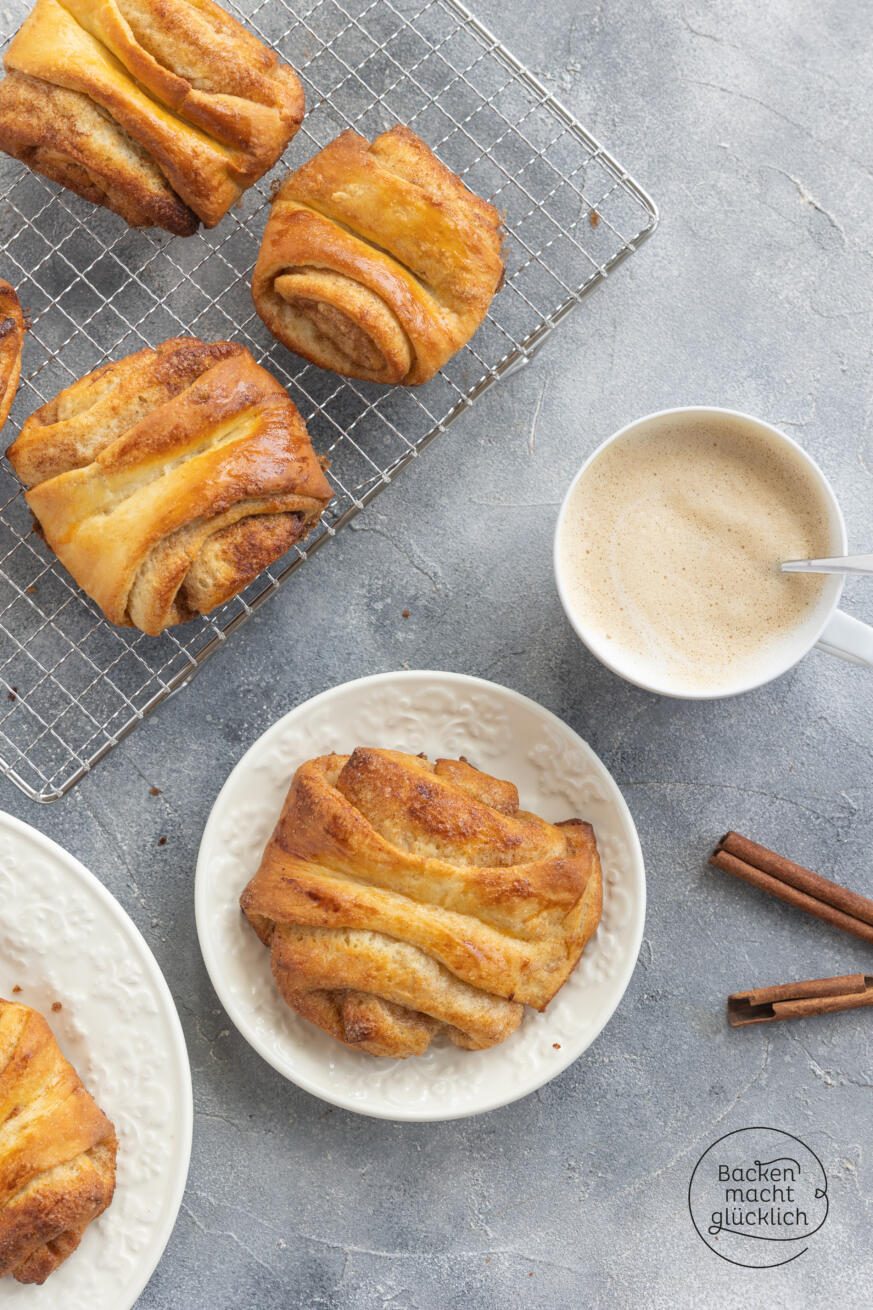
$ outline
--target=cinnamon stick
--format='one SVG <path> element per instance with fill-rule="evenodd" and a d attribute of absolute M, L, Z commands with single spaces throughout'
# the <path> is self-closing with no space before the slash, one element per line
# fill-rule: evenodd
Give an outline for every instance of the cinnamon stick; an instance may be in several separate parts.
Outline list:
<path fill-rule="evenodd" d="M 873 1005 L 873 975 L 855 974 L 779 985 L 732 994 L 727 999 L 727 1015 L 730 1025 L 736 1027 L 776 1021 L 820 1015 Z"/>
<path fill-rule="evenodd" d="M 722 838 L 710 859 L 712 865 L 733 875 L 799 909 L 873 944 L 873 901 L 799 865 L 734 832 L 730 832 Z"/>

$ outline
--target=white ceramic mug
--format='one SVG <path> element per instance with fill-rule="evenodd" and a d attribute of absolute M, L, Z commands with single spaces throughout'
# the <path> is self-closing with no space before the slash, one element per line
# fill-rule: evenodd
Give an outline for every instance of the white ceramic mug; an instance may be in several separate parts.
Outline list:
<path fill-rule="evenodd" d="M 816 482 L 829 523 L 829 556 L 843 556 L 849 553 L 845 523 L 833 489 L 816 462 L 795 441 L 766 422 L 737 411 L 716 407 L 681 407 L 650 414 L 625 426 L 600 445 L 582 466 L 568 489 L 559 513 L 554 540 L 554 568 L 559 597 L 571 625 L 588 649 L 608 668 L 631 683 L 659 694 L 692 700 L 712 699 L 753 690 L 788 671 L 816 646 L 849 661 L 873 668 L 873 628 L 838 609 L 845 578 L 839 575 L 826 576 L 819 601 L 812 607 L 806 620 L 796 628 L 793 641 L 781 647 L 778 657 L 762 656 L 760 667 L 743 682 L 724 689 L 675 690 L 665 672 L 663 682 L 643 681 L 633 669 L 630 654 L 625 668 L 620 654 L 574 613 L 559 548 L 563 521 L 577 485 L 592 463 L 607 447 L 667 418 L 696 424 L 708 417 L 733 418 L 766 434 L 769 439 L 783 443 L 800 456 Z"/>

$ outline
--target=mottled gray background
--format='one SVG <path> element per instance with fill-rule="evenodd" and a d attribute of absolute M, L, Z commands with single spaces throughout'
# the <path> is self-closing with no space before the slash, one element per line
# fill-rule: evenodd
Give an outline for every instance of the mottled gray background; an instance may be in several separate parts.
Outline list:
<path fill-rule="evenodd" d="M 140 1302 L 142 1310 L 248 1310 L 570 1306 L 644 1307 L 869 1305 L 873 1268 L 870 1234 L 873 1018 L 864 1013 L 732 1033 L 723 1022 L 724 995 L 743 986 L 872 967 L 869 949 L 705 868 L 711 841 L 731 825 L 871 894 L 871 675 L 816 654 L 777 685 L 731 703 L 678 705 L 621 685 L 578 646 L 561 614 L 550 575 L 550 540 L 559 498 L 586 453 L 620 424 L 662 405 L 701 402 L 738 406 L 777 422 L 814 452 L 839 490 L 855 548 L 873 547 L 870 329 L 873 312 L 873 132 L 869 6 L 861 0 L 669 0 L 528 4 L 521 0 L 478 0 L 480 14 L 649 187 L 662 207 L 662 226 L 651 242 L 565 323 L 532 367 L 493 392 L 223 649 L 190 688 L 154 716 L 60 804 L 39 809 L 4 784 L 1 803 L 63 843 L 110 887 L 143 930 L 169 980 L 185 1027 L 194 1075 L 195 1143 L 186 1200 L 166 1255 Z M 650 908 L 640 963 L 618 1015 L 584 1058 L 534 1097 L 478 1119 L 441 1125 L 391 1125 L 333 1110 L 287 1083 L 247 1048 L 218 1005 L 202 965 L 193 923 L 192 878 L 200 831 L 226 774 L 256 736 L 292 705 L 334 683 L 403 665 L 463 670 L 508 684 L 548 705 L 587 738 L 616 775 L 638 823 L 648 866 Z M 831 1218 L 799 1262 L 767 1273 L 737 1269 L 711 1255 L 690 1226 L 685 1193 L 696 1158 L 721 1133 L 760 1122 L 796 1132 L 820 1154 L 830 1177 Z M 873 582 L 850 585 L 846 607 L 873 621 Z"/>

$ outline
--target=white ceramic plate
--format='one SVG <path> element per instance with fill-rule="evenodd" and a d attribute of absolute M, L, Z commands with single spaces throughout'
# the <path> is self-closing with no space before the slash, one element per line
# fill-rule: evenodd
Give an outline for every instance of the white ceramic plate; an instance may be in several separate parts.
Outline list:
<path fill-rule="evenodd" d="M 130 1310 L 163 1254 L 180 1207 L 189 1165 L 192 1129 L 192 1086 L 186 1046 L 172 997 L 150 949 L 122 907 L 80 863 L 52 841 L 20 821 L 0 811 L 0 996 L 30 1005 L 45 1015 L 61 1047 L 95 1100 L 115 1124 L 119 1141 L 116 1191 L 109 1209 L 88 1228 L 78 1249 L 41 1287 L 20 1285 L 10 1278 L 0 1280 L 0 1307 L 41 1310 Z"/>
<path fill-rule="evenodd" d="M 645 887 L 643 860 L 633 820 L 614 780 L 592 750 L 572 729 L 536 703 L 499 685 L 454 673 L 411 671 L 372 676 L 332 688 L 291 711 L 258 739 L 229 776 L 214 805 L 201 842 L 196 879 L 196 919 L 201 948 L 212 982 L 230 1017 L 247 1041 L 284 1076 L 322 1099 L 360 1113 L 397 1120 L 443 1120 L 485 1112 L 529 1094 L 562 1071 L 586 1049 L 607 1023 L 628 985 L 639 950 L 644 923 Z M 392 1062 L 347 1049 L 287 1009 L 273 986 L 268 953 L 244 920 L 238 906 L 239 895 L 256 870 L 296 768 L 308 758 L 330 752 L 347 753 L 357 745 L 374 745 L 436 756 L 466 755 L 473 764 L 516 783 L 524 806 L 551 820 L 580 816 L 594 823 L 605 876 L 603 919 L 578 968 L 543 1015 L 528 1010 L 520 1030 L 500 1046 L 474 1053 L 435 1044 L 425 1056 Z"/>

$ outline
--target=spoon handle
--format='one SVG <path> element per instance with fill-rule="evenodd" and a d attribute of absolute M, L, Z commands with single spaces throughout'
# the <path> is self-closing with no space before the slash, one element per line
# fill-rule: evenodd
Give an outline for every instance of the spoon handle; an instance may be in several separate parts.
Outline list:
<path fill-rule="evenodd" d="M 781 564 L 782 572 L 850 574 L 873 574 L 873 553 L 852 556 L 824 559 L 786 561 Z"/>

